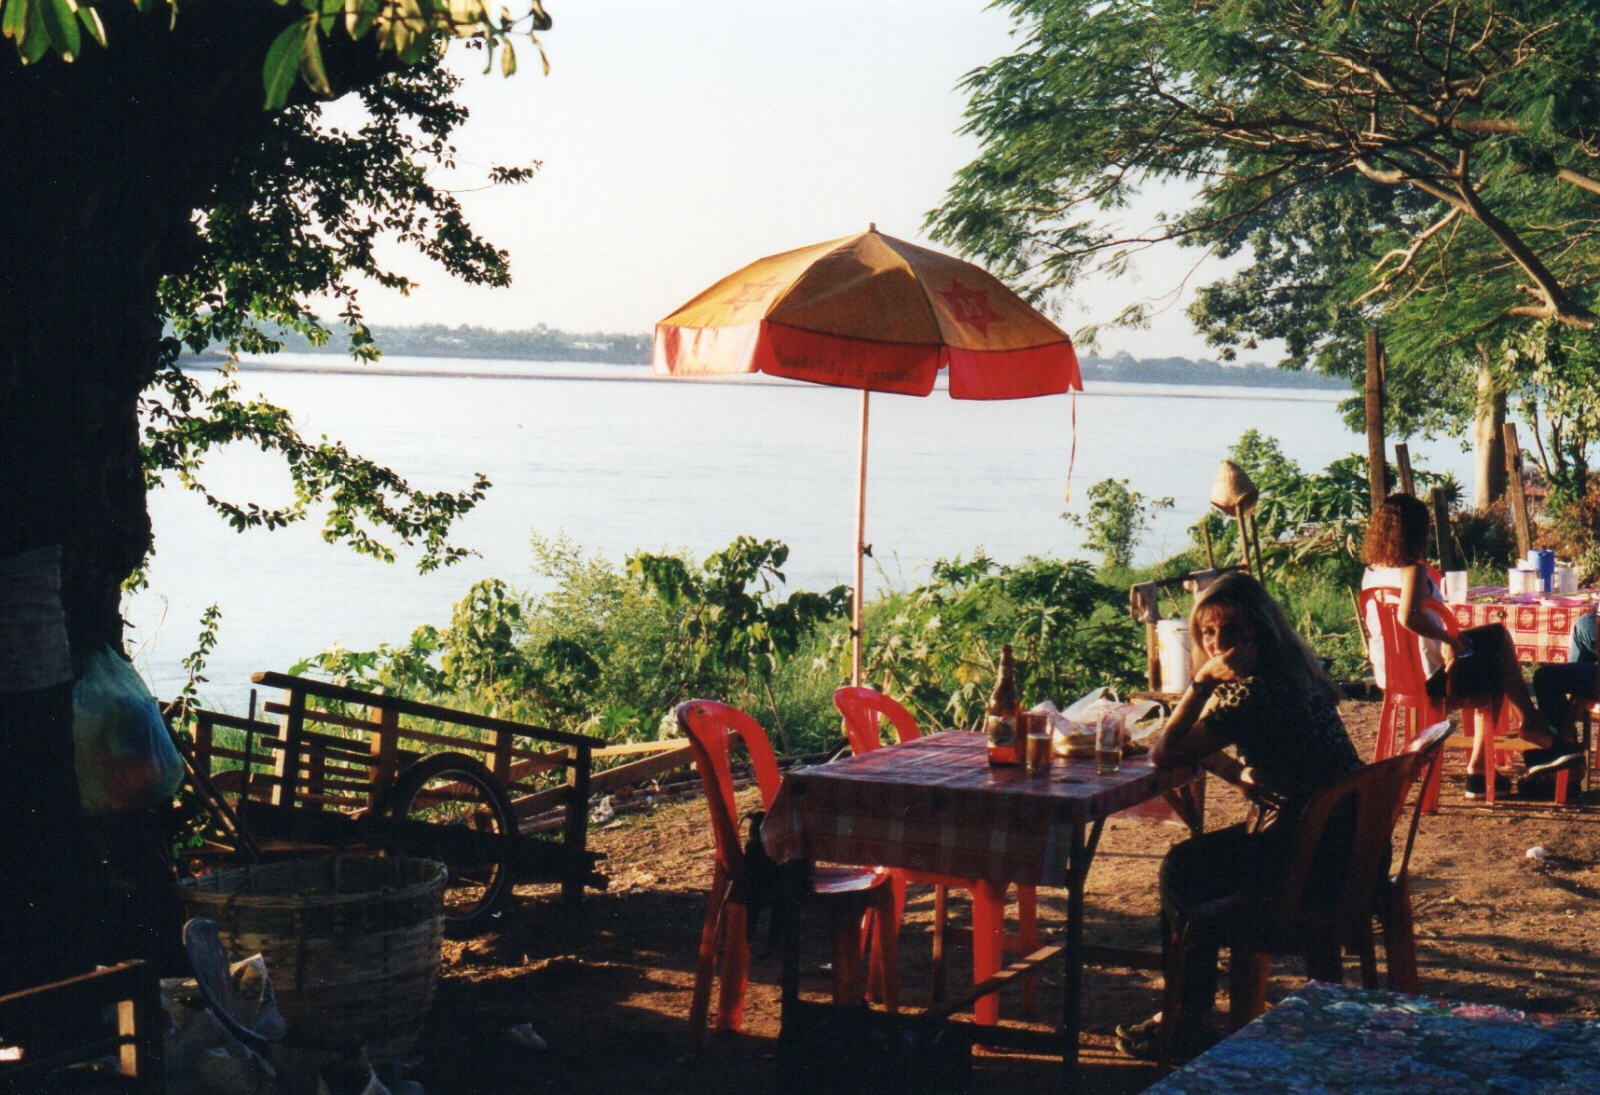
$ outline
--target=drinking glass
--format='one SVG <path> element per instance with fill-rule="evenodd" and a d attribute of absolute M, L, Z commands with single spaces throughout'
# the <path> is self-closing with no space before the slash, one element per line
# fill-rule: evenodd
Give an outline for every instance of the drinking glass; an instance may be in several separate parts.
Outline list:
<path fill-rule="evenodd" d="M 1123 733 L 1122 718 L 1117 714 L 1108 713 L 1101 716 L 1096 726 L 1095 745 L 1095 752 L 1097 771 L 1102 774 L 1110 774 L 1120 771 L 1122 755 Z"/>

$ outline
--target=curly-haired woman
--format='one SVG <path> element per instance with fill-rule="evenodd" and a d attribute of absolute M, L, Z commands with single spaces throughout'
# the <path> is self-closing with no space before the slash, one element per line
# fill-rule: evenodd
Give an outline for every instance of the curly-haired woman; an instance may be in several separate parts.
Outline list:
<path fill-rule="evenodd" d="M 1363 560 L 1368 564 L 1362 588 L 1391 587 L 1399 589 L 1398 623 L 1416 634 L 1430 697 L 1444 699 L 1451 711 L 1470 701 L 1509 702 L 1522 716 L 1521 736 L 1539 747 L 1523 754 L 1529 777 L 1582 763 L 1582 747 L 1556 734 L 1536 708 L 1522 675 L 1510 634 L 1499 624 L 1479 626 L 1452 636 L 1431 604 L 1441 600 L 1426 560 L 1430 516 L 1426 505 L 1408 494 L 1388 495 L 1371 519 L 1363 547 Z M 1486 742 L 1481 735 L 1475 741 L 1467 766 L 1466 797 L 1477 798 L 1486 789 Z M 1381 643 L 1373 642 L 1369 652 L 1379 687 L 1387 686 Z M 1496 773 L 1496 793 L 1509 789 L 1509 783 Z M 1377 635 L 1376 613 L 1366 622 L 1369 634 Z"/>

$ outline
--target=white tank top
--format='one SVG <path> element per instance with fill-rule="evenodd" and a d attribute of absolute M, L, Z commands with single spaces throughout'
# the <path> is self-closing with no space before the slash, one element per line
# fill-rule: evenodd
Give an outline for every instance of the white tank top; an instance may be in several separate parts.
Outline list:
<path fill-rule="evenodd" d="M 1379 621 L 1376 606 L 1369 606 L 1365 623 L 1369 638 L 1368 651 L 1376 681 L 1380 688 L 1387 688 L 1384 652 L 1379 630 Z M 1369 566 L 1363 575 L 1362 590 L 1384 587 L 1400 589 L 1405 568 L 1388 566 Z M 1441 644 L 1436 640 L 1418 635 L 1417 640 L 1425 676 L 1430 676 L 1444 665 Z M 1441 599 L 1439 590 L 1431 575 L 1424 571 L 1427 588 L 1423 591 L 1425 599 Z M 1436 611 L 1427 610 L 1430 616 L 1443 625 Z"/>

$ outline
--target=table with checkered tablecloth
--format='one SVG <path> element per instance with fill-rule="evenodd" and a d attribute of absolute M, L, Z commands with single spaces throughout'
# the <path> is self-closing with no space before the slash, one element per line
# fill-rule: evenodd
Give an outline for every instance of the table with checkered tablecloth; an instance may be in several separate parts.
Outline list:
<path fill-rule="evenodd" d="M 1093 761 L 1055 761 L 1049 775 L 1031 775 L 1016 767 L 994 768 L 986 763 L 987 739 L 981 734 L 951 731 L 788 773 L 763 825 L 763 842 L 774 859 L 888 866 L 999 883 L 1011 882 L 1065 886 L 1068 892 L 1064 955 L 1064 1010 L 1057 1044 L 1071 1076 L 1076 1069 L 1081 971 L 1084 885 L 1106 817 L 1163 796 L 1171 797 L 1194 826 L 1204 777 L 1198 768 L 1159 769 L 1145 757 L 1128 759 L 1117 773 L 1099 774 Z"/>
<path fill-rule="evenodd" d="M 1498 623 L 1504 625 L 1512 637 L 1520 661 L 1527 663 L 1563 663 L 1567 661 L 1570 633 L 1578 618 L 1593 609 L 1600 591 L 1585 591 L 1572 595 L 1510 595 L 1505 587 L 1475 587 L 1469 590 L 1467 602 L 1448 602 L 1461 629 Z"/>

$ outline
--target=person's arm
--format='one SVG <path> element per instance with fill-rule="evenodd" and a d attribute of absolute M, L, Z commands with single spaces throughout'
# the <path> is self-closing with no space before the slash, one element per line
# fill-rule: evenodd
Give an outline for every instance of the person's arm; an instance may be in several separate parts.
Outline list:
<path fill-rule="evenodd" d="M 1198 762 L 1216 753 L 1228 743 L 1208 731 L 1200 718 L 1205 706 L 1216 686 L 1216 682 L 1204 681 L 1198 677 L 1186 688 L 1160 736 L 1150 751 L 1152 762 L 1158 767 L 1174 767 Z"/>
<path fill-rule="evenodd" d="M 1455 656 L 1465 653 L 1470 645 L 1458 636 L 1453 636 L 1426 608 L 1429 599 L 1424 567 L 1420 564 L 1402 568 L 1400 594 L 1397 617 L 1402 626 L 1419 635 L 1438 642 Z"/>

